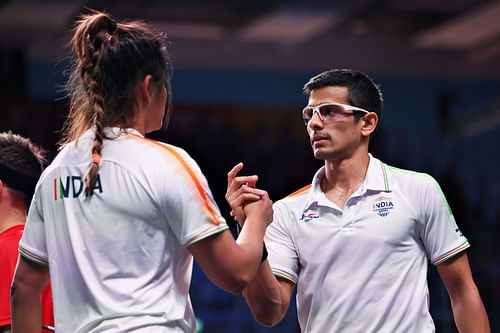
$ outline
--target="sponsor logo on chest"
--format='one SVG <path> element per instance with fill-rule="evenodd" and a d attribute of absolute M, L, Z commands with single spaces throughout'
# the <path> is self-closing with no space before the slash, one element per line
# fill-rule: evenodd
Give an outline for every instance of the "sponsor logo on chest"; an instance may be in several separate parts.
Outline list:
<path fill-rule="evenodd" d="M 302 215 L 299 220 L 305 222 L 310 222 L 314 220 L 319 218 L 319 215 L 314 213 L 302 213 Z"/>
<path fill-rule="evenodd" d="M 382 217 L 389 215 L 394 208 L 394 204 L 391 199 L 390 197 L 386 197 L 382 196 L 377 198 L 373 200 L 372 208 L 373 212 Z"/>

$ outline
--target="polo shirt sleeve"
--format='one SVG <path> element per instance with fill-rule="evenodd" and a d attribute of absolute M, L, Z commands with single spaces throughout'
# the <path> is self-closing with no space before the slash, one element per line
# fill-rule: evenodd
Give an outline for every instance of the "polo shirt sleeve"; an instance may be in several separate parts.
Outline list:
<path fill-rule="evenodd" d="M 425 175 L 420 190 L 419 197 L 421 220 L 423 224 L 421 231 L 421 236 L 429 259 L 433 265 L 437 265 L 450 259 L 470 247 L 468 240 L 462 233 L 457 225 L 446 199 L 438 183 L 431 176 Z"/>
<path fill-rule="evenodd" d="M 166 170 L 162 168 L 160 177 L 161 181 L 156 184 L 159 195 L 158 201 L 161 211 L 166 218 L 171 229 L 181 244 L 185 246 L 191 245 L 201 240 L 219 233 L 225 230 L 229 229 L 224 219 L 221 215 L 218 207 L 214 200 L 206 179 L 196 162 L 183 150 L 179 148 L 170 146 L 171 154 Z"/>
<path fill-rule="evenodd" d="M 43 217 L 39 208 L 39 192 L 37 191 L 34 196 L 30 206 L 25 228 L 19 244 L 19 253 L 26 259 L 48 267 L 48 259 L 45 233 L 45 229 Z"/>
<path fill-rule="evenodd" d="M 292 214 L 288 209 L 285 203 L 279 201 L 274 204 L 273 209 L 274 209 L 273 222 L 266 228 L 265 241 L 266 247 L 268 251 L 268 259 L 273 272 L 277 277 L 288 280 L 294 284 L 296 284 L 298 280 L 299 270 L 299 263 L 297 251 L 293 241 L 291 229 L 294 221 Z"/>

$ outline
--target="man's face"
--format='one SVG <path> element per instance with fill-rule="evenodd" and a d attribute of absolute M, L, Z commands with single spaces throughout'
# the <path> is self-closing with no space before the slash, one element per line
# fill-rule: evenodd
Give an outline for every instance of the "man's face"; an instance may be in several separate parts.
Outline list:
<path fill-rule="evenodd" d="M 336 159 L 350 156 L 354 153 L 361 143 L 362 135 L 360 134 L 362 121 L 357 121 L 352 112 L 346 111 L 344 115 L 339 116 L 334 119 L 321 119 L 318 113 L 314 113 L 311 119 L 306 125 L 314 155 L 317 159 L 326 160 Z M 348 91 L 347 87 L 333 86 L 328 86 L 312 91 L 308 101 L 308 106 L 316 106 L 327 103 L 331 103 L 350 104 L 347 99 Z"/>

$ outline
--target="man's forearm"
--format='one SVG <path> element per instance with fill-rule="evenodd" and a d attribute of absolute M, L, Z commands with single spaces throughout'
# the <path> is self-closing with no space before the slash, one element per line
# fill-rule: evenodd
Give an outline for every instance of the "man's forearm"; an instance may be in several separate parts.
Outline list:
<path fill-rule="evenodd" d="M 255 277 L 243 293 L 246 300 L 251 309 L 253 314 L 257 321 L 266 326 L 273 326 L 282 320 L 288 308 L 290 297 L 280 284 L 272 272 L 271 268 L 267 260 L 260 265 Z"/>
<path fill-rule="evenodd" d="M 454 301 L 452 299 L 452 307 L 456 325 L 460 333 L 490 333 L 490 328 L 487 314 L 478 292 L 476 288 L 467 290 L 463 294 L 460 298 Z"/>

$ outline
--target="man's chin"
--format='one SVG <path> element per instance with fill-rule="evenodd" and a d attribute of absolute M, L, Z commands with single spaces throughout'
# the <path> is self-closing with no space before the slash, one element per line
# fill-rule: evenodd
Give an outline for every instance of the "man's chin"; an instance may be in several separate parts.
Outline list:
<path fill-rule="evenodd" d="M 318 149 L 313 152 L 315 158 L 319 160 L 324 160 L 328 159 L 331 154 L 328 154 L 327 152 L 320 150 L 322 149 Z"/>

